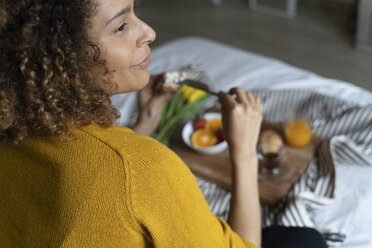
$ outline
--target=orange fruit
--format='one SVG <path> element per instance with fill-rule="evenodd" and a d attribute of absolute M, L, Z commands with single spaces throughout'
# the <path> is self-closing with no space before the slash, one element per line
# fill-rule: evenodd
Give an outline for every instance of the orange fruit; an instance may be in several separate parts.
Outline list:
<path fill-rule="evenodd" d="M 218 129 L 222 129 L 223 127 L 221 118 L 215 118 L 213 119 L 212 119 L 208 121 L 207 120 L 206 126 L 205 128 L 214 131 L 212 132 L 217 132 Z"/>
<path fill-rule="evenodd" d="M 196 147 L 207 147 L 215 145 L 217 142 L 217 138 L 214 132 L 208 129 L 201 129 L 197 130 L 192 134 L 191 139 L 192 144 Z"/>
<path fill-rule="evenodd" d="M 284 131 L 286 140 L 289 145 L 300 148 L 305 146 L 311 141 L 312 137 L 311 129 L 309 125 L 306 122 L 302 121 L 295 121 L 286 125 Z"/>

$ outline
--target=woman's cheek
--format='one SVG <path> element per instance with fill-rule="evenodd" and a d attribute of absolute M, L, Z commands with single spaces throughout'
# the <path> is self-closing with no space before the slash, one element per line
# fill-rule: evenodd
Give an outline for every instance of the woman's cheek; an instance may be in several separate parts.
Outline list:
<path fill-rule="evenodd" d="M 113 67 L 115 69 L 121 69 L 119 70 L 127 69 L 130 67 L 130 63 L 131 55 L 126 49 L 122 48 L 116 48 L 118 49 L 113 49 L 111 50 L 110 61 L 111 59 L 110 63 Z"/>

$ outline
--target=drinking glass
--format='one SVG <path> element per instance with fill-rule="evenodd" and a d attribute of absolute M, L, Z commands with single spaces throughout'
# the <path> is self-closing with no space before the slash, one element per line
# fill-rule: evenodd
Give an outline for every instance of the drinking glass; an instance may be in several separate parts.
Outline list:
<path fill-rule="evenodd" d="M 312 139 L 311 122 L 311 118 L 306 112 L 302 111 L 297 111 L 292 113 L 287 114 L 285 121 L 284 130 L 284 134 L 287 144 L 293 147 L 300 148 L 304 147 L 310 143 Z"/>
<path fill-rule="evenodd" d="M 262 143 L 258 146 L 257 152 L 259 163 L 259 179 L 267 181 L 283 179 L 291 175 L 293 171 L 293 168 L 286 166 L 285 159 L 286 152 L 285 147 L 279 144 L 274 142 L 267 141 Z"/>

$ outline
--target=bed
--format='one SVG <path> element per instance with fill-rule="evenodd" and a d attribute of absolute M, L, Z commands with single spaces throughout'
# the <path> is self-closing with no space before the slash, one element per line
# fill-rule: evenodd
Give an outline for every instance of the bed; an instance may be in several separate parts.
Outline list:
<path fill-rule="evenodd" d="M 231 88 L 238 86 L 248 90 L 258 91 L 263 90 L 278 91 L 305 91 L 315 93 L 319 96 L 325 96 L 355 108 L 370 110 L 372 105 L 372 93 L 348 83 L 333 79 L 325 78 L 308 71 L 289 65 L 278 60 L 266 57 L 209 40 L 197 37 L 186 37 L 165 44 L 154 49 L 152 55 L 152 62 L 148 70 L 153 74 L 177 70 L 191 64 L 202 66 L 209 77 L 211 82 L 209 86 L 214 91 L 226 91 Z M 368 142 L 364 144 L 364 150 L 367 157 L 363 166 L 357 166 L 346 160 L 335 159 L 335 187 L 332 200 L 313 211 L 310 217 L 313 225 L 324 230 L 334 230 L 345 235 L 345 239 L 340 242 L 329 243 L 330 245 L 345 248 L 372 248 L 372 216 L 369 211 L 372 207 L 372 163 L 370 159 L 372 155 L 372 145 L 368 137 Z M 136 93 L 130 93 L 112 97 L 113 104 L 122 112 L 117 124 L 124 126 L 132 126 L 136 113 Z M 367 133 L 372 127 L 372 122 L 367 122 Z"/>

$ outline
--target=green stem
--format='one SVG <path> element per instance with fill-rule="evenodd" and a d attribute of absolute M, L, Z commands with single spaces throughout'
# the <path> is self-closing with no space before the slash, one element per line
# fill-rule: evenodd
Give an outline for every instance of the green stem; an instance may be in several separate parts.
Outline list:
<path fill-rule="evenodd" d="M 189 103 L 183 106 L 183 108 L 178 111 L 173 117 L 168 120 L 165 124 L 159 131 L 158 135 L 156 139 L 161 142 L 161 143 L 166 144 L 170 135 L 172 130 L 174 131 L 174 130 L 180 121 L 190 116 L 196 112 L 197 110 L 201 108 L 207 99 L 210 95 L 207 94 L 196 101 L 192 103 Z"/>

